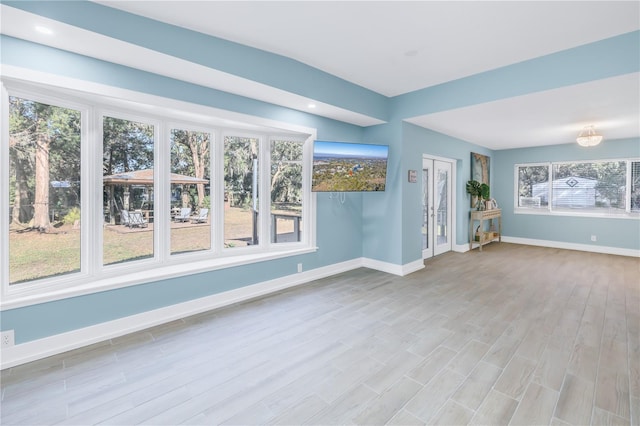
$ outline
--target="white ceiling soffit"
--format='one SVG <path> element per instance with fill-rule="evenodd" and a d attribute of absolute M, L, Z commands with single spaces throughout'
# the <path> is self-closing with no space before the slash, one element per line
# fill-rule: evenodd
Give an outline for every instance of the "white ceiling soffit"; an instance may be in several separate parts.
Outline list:
<path fill-rule="evenodd" d="M 638 137 L 640 130 L 640 72 L 625 75 L 486 103 L 407 119 L 408 122 L 495 150 L 570 143 L 574 143 L 577 135 L 586 125 L 594 125 L 597 131 L 604 136 L 604 141 L 615 139 Z"/>
<path fill-rule="evenodd" d="M 95 33 L 37 15 L 4 5 L 0 5 L 0 33 L 87 56 L 134 68 L 250 98 L 313 114 L 361 126 L 367 126 L 384 123 L 381 120 L 291 93 L 266 85 L 171 56 Z M 53 31 L 52 35 L 41 34 L 33 30 L 37 25 L 46 27 Z M 316 107 L 311 111 L 308 106 L 312 102 Z"/>
<path fill-rule="evenodd" d="M 640 28 L 640 2 L 635 1 L 222 1 L 96 1 L 98 3 L 289 57 L 386 96 L 394 96 L 633 31 Z"/>

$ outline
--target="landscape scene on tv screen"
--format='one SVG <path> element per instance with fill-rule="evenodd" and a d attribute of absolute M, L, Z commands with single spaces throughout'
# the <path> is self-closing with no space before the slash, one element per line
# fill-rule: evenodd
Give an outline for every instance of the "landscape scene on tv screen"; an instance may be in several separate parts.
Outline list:
<path fill-rule="evenodd" d="M 312 192 L 348 192 L 385 191 L 387 167 L 388 146 L 367 144 L 319 141 L 314 141 L 312 184 Z"/>

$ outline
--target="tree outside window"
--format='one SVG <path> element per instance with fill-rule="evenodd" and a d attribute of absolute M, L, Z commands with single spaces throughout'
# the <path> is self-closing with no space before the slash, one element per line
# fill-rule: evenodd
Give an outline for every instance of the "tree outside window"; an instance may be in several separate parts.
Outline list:
<path fill-rule="evenodd" d="M 179 129 L 172 129 L 170 134 L 171 154 L 171 254 L 211 249 L 211 238 L 210 215 L 211 210 L 210 187 L 210 155 L 211 133 Z"/>
<path fill-rule="evenodd" d="M 259 226 L 258 216 L 259 212 L 259 138 L 224 136 L 224 181 L 225 185 L 224 192 L 225 201 L 224 218 L 224 244 L 226 248 L 232 248 L 258 244 Z"/>
<path fill-rule="evenodd" d="M 301 240 L 302 220 L 302 176 L 303 143 L 299 141 L 279 140 L 272 140 L 270 148 L 271 152 L 271 182 L 270 186 L 271 196 L 271 243 L 290 242 L 297 242 Z"/>
<path fill-rule="evenodd" d="M 81 212 L 80 208 L 81 184 L 80 172 L 81 146 L 81 113 L 76 110 L 11 96 L 9 100 L 9 198 L 11 207 L 9 244 L 10 284 L 24 281 L 80 271 L 80 228 Z"/>
<path fill-rule="evenodd" d="M 129 120 L 105 116 L 103 120 L 103 194 L 106 225 L 103 234 L 103 264 L 106 265 L 153 257 L 154 179 L 154 125 Z"/>

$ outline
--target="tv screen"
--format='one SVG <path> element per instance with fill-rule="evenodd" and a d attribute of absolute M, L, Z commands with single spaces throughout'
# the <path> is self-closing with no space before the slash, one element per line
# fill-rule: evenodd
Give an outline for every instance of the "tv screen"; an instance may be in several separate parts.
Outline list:
<path fill-rule="evenodd" d="M 385 191 L 386 182 L 388 151 L 389 147 L 385 145 L 321 141 L 314 141 L 312 180 L 312 192 L 352 192 Z"/>

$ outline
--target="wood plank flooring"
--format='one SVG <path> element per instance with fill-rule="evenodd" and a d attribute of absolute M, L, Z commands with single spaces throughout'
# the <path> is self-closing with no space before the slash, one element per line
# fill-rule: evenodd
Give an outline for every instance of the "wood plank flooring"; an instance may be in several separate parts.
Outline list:
<path fill-rule="evenodd" d="M 408 425 L 419 424 L 458 425 L 469 424 L 640 425 L 640 259 L 634 258 L 501 243 L 486 245 L 483 252 L 447 253 L 426 262 L 426 268 L 403 278 L 362 268 L 253 301 L 202 314 L 70 352 L 2 371 L 1 424 L 121 424 L 324 424 Z"/>

